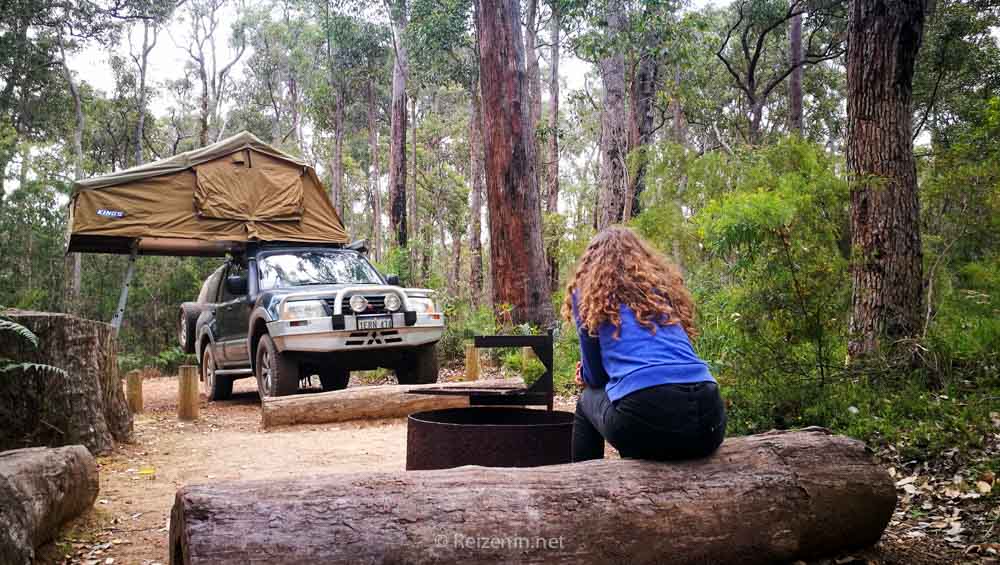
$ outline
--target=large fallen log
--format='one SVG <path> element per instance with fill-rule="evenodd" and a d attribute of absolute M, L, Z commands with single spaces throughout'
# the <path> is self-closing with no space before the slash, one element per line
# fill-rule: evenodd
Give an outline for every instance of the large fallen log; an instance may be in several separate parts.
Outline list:
<path fill-rule="evenodd" d="M 94 458 L 84 445 L 74 445 L 57 448 L 29 448 L 0 452 L 0 563 L 12 565 L 29 564 L 34 562 L 36 548 L 54 537 L 63 523 L 79 515 L 92 506 L 97 497 L 99 486 L 97 466 Z"/>
<path fill-rule="evenodd" d="M 825 555 L 876 543 L 893 513 L 896 497 L 893 481 L 873 461 L 863 443 L 815 428 L 793 432 L 776 432 L 727 440 L 714 456 L 702 460 L 674 463 L 627 460 L 609 460 L 531 468 L 488 468 L 468 466 L 448 470 L 349 474 L 276 481 L 231 482 L 183 487 L 176 495 L 170 523 L 171 565 L 228 564 L 257 562 L 273 564 L 306 563 L 754 563 L 786 562 Z"/>
<path fill-rule="evenodd" d="M 267 428 L 286 425 L 330 423 L 355 420 L 405 417 L 415 412 L 469 406 L 468 396 L 415 394 L 410 391 L 443 387 L 456 388 L 522 388 L 524 384 L 522 379 L 504 379 L 463 382 L 439 383 L 416 385 L 385 385 L 352 387 L 343 390 L 320 393 L 265 398 L 262 403 L 262 427 Z"/>
<path fill-rule="evenodd" d="M 10 332 L 0 333 L 0 357 L 53 365 L 64 370 L 66 374 L 30 369 L 17 369 L 4 373 L 0 379 L 0 450 L 46 445 L 51 446 L 83 444 L 94 454 L 107 453 L 118 442 L 130 441 L 133 428 L 132 415 L 129 411 L 117 365 L 116 344 L 111 325 L 65 314 L 11 310 L 4 310 L 0 314 L 27 327 L 39 338 L 37 348 Z"/>

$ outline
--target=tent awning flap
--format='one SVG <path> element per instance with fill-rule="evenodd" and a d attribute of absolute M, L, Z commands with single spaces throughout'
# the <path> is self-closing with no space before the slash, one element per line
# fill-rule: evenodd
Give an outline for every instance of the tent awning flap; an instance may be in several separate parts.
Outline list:
<path fill-rule="evenodd" d="M 72 200 L 69 251 L 123 253 L 122 241 L 157 238 L 162 241 L 188 239 L 208 242 L 285 241 L 325 243 L 348 243 L 347 234 L 314 170 L 303 162 L 263 143 L 251 134 L 245 132 L 204 148 L 138 167 L 78 182 Z M 176 255 L 192 255 L 191 245 L 178 245 Z M 207 245 L 197 255 L 225 246 Z M 161 245 L 158 249 L 162 253 L 170 252 Z"/>

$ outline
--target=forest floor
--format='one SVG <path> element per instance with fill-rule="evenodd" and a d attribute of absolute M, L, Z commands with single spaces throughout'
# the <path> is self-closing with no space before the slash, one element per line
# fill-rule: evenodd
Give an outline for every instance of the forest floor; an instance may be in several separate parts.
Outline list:
<path fill-rule="evenodd" d="M 136 418 L 134 443 L 123 445 L 110 456 L 100 457 L 100 493 L 94 509 L 67 527 L 58 540 L 41 549 L 39 563 L 161 565 L 168 562 L 167 542 L 169 514 L 176 490 L 186 484 L 239 479 L 262 479 L 361 471 L 403 471 L 405 463 L 405 419 L 304 426 L 267 431 L 260 428 L 259 399 L 252 379 L 237 380 L 232 400 L 208 403 L 203 396 L 199 421 L 185 424 L 176 420 L 177 379 L 165 376 L 144 382 L 145 412 Z M 958 475 L 930 466 L 915 466 L 893 460 L 891 452 L 879 455 L 895 476 L 901 503 L 881 543 L 870 549 L 815 562 L 819 564 L 863 564 L 1000 563 L 1000 507 L 994 499 L 971 497 L 955 483 Z M 573 398 L 561 398 L 556 402 L 559 409 L 572 410 Z"/>

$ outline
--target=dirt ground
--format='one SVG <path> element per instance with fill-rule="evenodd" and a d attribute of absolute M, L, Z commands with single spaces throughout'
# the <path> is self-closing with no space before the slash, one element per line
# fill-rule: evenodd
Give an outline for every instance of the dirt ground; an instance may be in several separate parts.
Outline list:
<path fill-rule="evenodd" d="M 260 429 L 259 397 L 252 379 L 237 380 L 232 400 L 208 403 L 203 394 L 198 422 L 181 424 L 176 417 L 177 380 L 173 377 L 151 378 L 144 382 L 145 412 L 135 419 L 135 442 L 120 446 L 112 455 L 99 458 L 100 494 L 93 510 L 67 526 L 57 541 L 42 548 L 37 562 L 97 565 L 129 564 L 150 565 L 166 564 L 169 514 L 176 490 L 183 485 L 235 479 L 265 479 L 359 471 L 404 471 L 406 428 L 404 419 L 298 427 L 267 431 Z M 906 485 L 900 486 L 901 506 L 880 544 L 873 548 L 811 563 L 815 565 L 878 564 L 997 563 L 995 544 L 976 545 L 976 553 L 958 550 L 934 536 L 918 537 L 911 532 L 931 525 L 905 518 Z M 573 398 L 557 399 L 557 409 L 573 411 Z M 990 512 L 977 509 L 973 513 L 992 519 Z"/>
<path fill-rule="evenodd" d="M 145 412 L 135 419 L 135 443 L 124 445 L 111 456 L 99 458 L 100 492 L 94 511 L 70 527 L 59 542 L 46 553 L 48 562 L 61 562 L 68 553 L 70 562 L 113 564 L 150 564 L 166 562 L 169 512 L 177 489 L 183 485 L 235 479 L 262 479 L 357 471 L 402 471 L 405 464 L 405 419 L 302 427 L 267 432 L 260 428 L 259 398 L 253 380 L 245 379 L 235 382 L 233 400 L 208 403 L 202 395 L 200 418 L 196 423 L 180 423 L 176 417 L 177 379 L 170 377 L 147 380 L 144 384 Z"/>

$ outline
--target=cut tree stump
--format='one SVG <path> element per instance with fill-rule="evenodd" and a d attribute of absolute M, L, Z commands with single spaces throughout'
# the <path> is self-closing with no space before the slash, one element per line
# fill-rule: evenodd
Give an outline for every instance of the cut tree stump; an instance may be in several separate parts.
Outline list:
<path fill-rule="evenodd" d="M 13 370 L 0 377 L 0 450 L 43 445 L 51 446 L 83 444 L 94 454 L 106 453 L 114 447 L 115 442 L 129 442 L 132 436 L 133 424 L 117 366 L 116 345 L 111 325 L 66 314 L 7 310 L 0 314 L 26 326 L 38 337 L 39 345 L 37 350 L 9 332 L 0 333 L 0 357 L 53 365 L 66 371 L 67 375 L 35 370 Z"/>
<path fill-rule="evenodd" d="M 25 448 L 0 453 L 0 563 L 7 565 L 32 564 L 35 557 L 34 548 L 54 538 L 62 524 L 89 509 L 97 498 L 99 486 L 98 473 L 95 459 L 82 444 L 58 448 Z"/>
<path fill-rule="evenodd" d="M 414 385 L 383 385 L 354 387 L 337 391 L 279 397 L 264 398 L 262 404 L 262 427 L 267 428 L 278 426 L 301 424 L 316 424 L 365 419 L 377 419 L 405 417 L 413 413 L 422 411 L 469 406 L 468 396 L 413 394 L 408 391 L 445 387 L 454 388 L 520 388 L 524 386 L 523 380 L 517 379 L 470 381 Z"/>
<path fill-rule="evenodd" d="M 812 428 L 793 432 L 776 432 L 727 440 L 716 454 L 706 459 L 673 463 L 632 460 L 606 460 L 531 468 L 488 468 L 469 466 L 437 471 L 345 474 L 287 480 L 228 482 L 184 487 L 177 492 L 170 522 L 171 565 L 232 564 L 264 560 L 270 564 L 311 563 L 651 563 L 774 563 L 829 555 L 877 543 L 897 504 L 894 485 L 888 474 L 876 465 L 862 442 Z"/>

